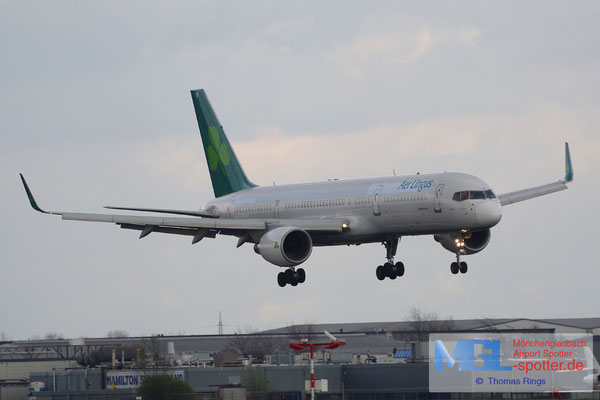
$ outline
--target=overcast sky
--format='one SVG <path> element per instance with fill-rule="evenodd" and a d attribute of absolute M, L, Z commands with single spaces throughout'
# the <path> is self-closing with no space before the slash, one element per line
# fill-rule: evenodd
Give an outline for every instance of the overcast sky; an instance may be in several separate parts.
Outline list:
<path fill-rule="evenodd" d="M 16 340 L 58 331 L 66 337 L 101 336 L 116 328 L 133 335 L 217 333 L 218 311 L 222 311 L 226 332 L 273 328 L 293 323 L 395 321 L 404 319 L 411 306 L 457 319 L 489 317 L 506 318 L 598 317 L 600 275 L 597 248 L 600 148 L 600 4 L 596 1 L 564 2 L 540 1 L 467 2 L 237 1 L 101 1 L 0 1 L 0 129 L 0 192 L 2 196 L 0 242 L 0 332 Z M 402 238 L 397 256 L 407 268 L 404 278 L 379 282 L 374 268 L 385 260 L 381 244 L 315 249 L 306 264 L 307 282 L 297 287 L 278 288 L 275 268 L 253 252 L 251 244 L 235 249 L 236 238 L 220 237 L 191 246 L 189 237 L 155 234 L 138 241 L 138 232 L 122 230 L 115 225 L 65 221 L 31 210 L 17 174 L 23 172 L 43 209 L 101 213 L 104 205 L 197 209 L 213 195 L 189 90 L 204 87 L 247 174 L 256 183 L 265 185 L 351 178 L 422 172 L 458 171 L 476 174 L 500 193 L 552 182 L 564 176 L 564 141 L 570 142 L 576 178 L 569 190 L 506 207 L 486 250 L 468 257 L 469 274 L 453 276 L 448 268 L 454 257 L 429 236 Z"/>

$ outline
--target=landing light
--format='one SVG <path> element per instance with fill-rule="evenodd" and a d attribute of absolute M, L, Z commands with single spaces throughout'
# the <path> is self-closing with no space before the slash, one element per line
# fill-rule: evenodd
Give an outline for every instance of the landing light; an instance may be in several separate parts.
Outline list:
<path fill-rule="evenodd" d="M 347 223 L 342 223 L 342 230 L 345 231 L 349 230 L 349 224 Z"/>

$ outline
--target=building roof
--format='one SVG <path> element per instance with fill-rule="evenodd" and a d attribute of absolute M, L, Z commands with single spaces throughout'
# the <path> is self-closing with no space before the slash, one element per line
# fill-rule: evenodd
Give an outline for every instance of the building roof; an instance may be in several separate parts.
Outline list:
<path fill-rule="evenodd" d="M 556 325 L 558 327 L 565 327 L 586 330 L 600 329 L 600 318 L 568 318 L 546 319 L 514 318 L 482 318 L 480 319 L 448 320 L 439 320 L 440 323 L 451 322 L 453 330 L 469 330 L 492 329 L 500 325 L 514 324 L 519 323 L 524 324 L 531 323 L 531 327 L 533 328 L 542 324 Z M 398 322 L 374 322 L 352 323 L 305 324 L 295 325 L 263 331 L 264 334 L 285 334 L 291 332 L 320 332 L 326 330 L 334 334 L 339 333 L 367 333 L 409 331 L 414 330 L 415 323 L 408 321 L 400 321 Z"/>
<path fill-rule="evenodd" d="M 89 352 L 105 346 L 138 347 L 157 348 L 159 352 L 166 353 L 167 343 L 174 342 L 176 353 L 214 353 L 229 349 L 263 350 L 272 354 L 287 354 L 290 350 L 287 343 L 309 336 L 313 340 L 324 342 L 329 341 L 322 332 L 326 330 L 347 343 L 344 347 L 335 351 L 357 354 L 392 354 L 394 350 L 407 348 L 408 344 L 402 340 L 401 332 L 416 332 L 414 323 L 404 321 L 400 322 L 379 322 L 294 325 L 265 331 L 254 334 L 246 334 L 183 336 L 170 336 L 72 339 L 26 340 L 0 343 L 0 360 L 33 360 L 74 358 L 76 350 L 82 348 Z M 554 329 L 558 332 L 580 330 L 600 335 L 600 318 L 533 319 L 525 318 L 514 318 L 510 319 L 475 319 L 451 321 L 451 327 L 448 327 L 448 321 L 437 321 L 445 326 L 440 331 L 464 331 L 490 329 Z M 426 334 L 427 325 L 421 332 Z"/>

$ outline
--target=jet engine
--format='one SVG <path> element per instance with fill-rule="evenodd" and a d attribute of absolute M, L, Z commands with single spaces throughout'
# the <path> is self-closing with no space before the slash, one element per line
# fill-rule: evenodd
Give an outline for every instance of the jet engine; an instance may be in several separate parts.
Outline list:
<path fill-rule="evenodd" d="M 444 248 L 453 253 L 457 253 L 457 251 L 464 250 L 463 254 L 472 254 L 477 253 L 484 249 L 489 243 L 491 236 L 490 229 L 480 231 L 470 232 L 466 234 L 461 233 L 439 234 L 434 235 L 434 239 L 441 244 Z"/>
<path fill-rule="evenodd" d="M 311 237 L 306 231 L 296 227 L 279 227 L 265 233 L 254 247 L 255 252 L 259 254 L 267 261 L 273 264 L 283 267 L 289 267 L 298 265 L 304 262 L 311 254 L 313 245 Z"/>

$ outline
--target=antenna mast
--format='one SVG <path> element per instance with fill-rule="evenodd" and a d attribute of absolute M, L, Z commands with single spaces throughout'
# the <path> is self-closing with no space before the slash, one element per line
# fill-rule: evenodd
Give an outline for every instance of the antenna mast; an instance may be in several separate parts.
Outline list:
<path fill-rule="evenodd" d="M 219 315 L 218 330 L 218 335 L 223 335 L 223 326 L 222 315 L 221 311 L 219 311 Z"/>

